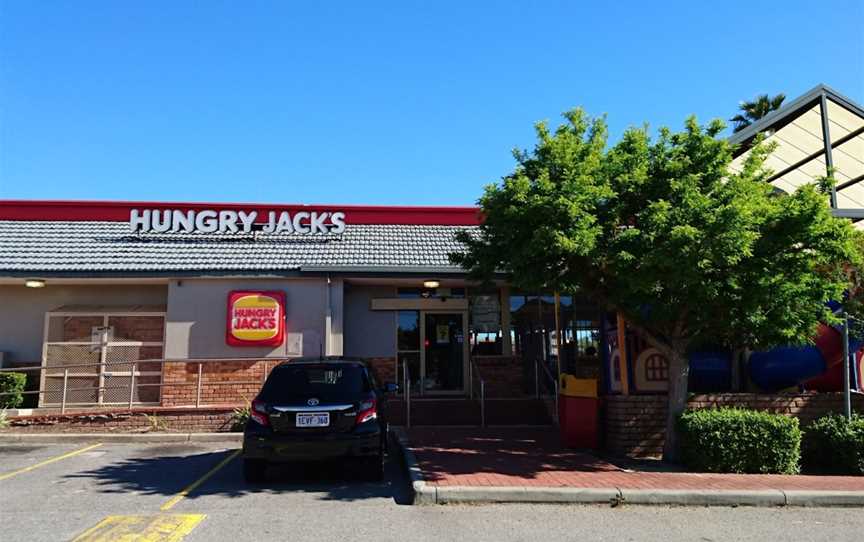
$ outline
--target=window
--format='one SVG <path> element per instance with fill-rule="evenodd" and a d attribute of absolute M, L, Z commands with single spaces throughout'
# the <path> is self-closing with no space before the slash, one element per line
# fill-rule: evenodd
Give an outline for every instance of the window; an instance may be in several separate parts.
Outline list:
<path fill-rule="evenodd" d="M 503 351 L 501 320 L 500 292 L 496 289 L 482 290 L 473 288 L 469 294 L 469 327 L 471 355 L 501 355 Z"/>
<path fill-rule="evenodd" d="M 421 374 L 420 367 L 420 312 L 415 310 L 397 311 L 397 346 L 396 373 L 399 385 L 404 387 L 404 367 L 407 362 L 410 384 L 412 390 L 419 390 Z"/>
<path fill-rule="evenodd" d="M 591 367 L 586 376 L 593 375 L 599 366 L 600 334 L 599 311 L 594 305 L 582 297 L 565 295 L 559 296 L 558 326 L 562 337 L 556 337 L 555 305 L 555 295 L 540 295 L 514 291 L 510 298 L 511 326 L 511 339 L 515 353 L 526 359 L 543 359 L 548 360 L 560 358 L 563 370 L 584 374 L 587 367 Z"/>
<path fill-rule="evenodd" d="M 668 381 L 668 362 L 666 358 L 658 353 L 654 353 L 648 357 L 645 364 L 645 377 L 648 382 L 664 382 Z"/>
<path fill-rule="evenodd" d="M 314 397 L 324 401 L 342 401 L 372 390 L 362 368 L 358 367 L 318 366 L 305 366 L 297 365 L 293 366 L 289 365 L 276 368 L 267 380 L 261 392 L 261 397 L 268 402 L 293 401 Z"/>

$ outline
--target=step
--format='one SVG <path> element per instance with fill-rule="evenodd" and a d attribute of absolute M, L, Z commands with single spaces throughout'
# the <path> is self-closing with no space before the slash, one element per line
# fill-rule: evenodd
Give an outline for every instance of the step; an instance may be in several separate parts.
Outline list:
<path fill-rule="evenodd" d="M 479 426 L 481 422 L 481 406 L 479 400 L 459 399 L 411 399 L 411 424 L 415 426 L 430 425 L 428 426 L 459 425 Z M 541 399 L 519 399 L 491 399 L 486 401 L 486 425 L 552 425 L 546 404 Z M 400 398 L 388 401 L 388 411 L 391 425 L 405 425 L 405 403 Z"/>

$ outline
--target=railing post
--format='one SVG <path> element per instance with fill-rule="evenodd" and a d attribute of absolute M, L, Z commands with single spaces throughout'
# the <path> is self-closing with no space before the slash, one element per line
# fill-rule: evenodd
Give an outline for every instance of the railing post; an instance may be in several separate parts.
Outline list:
<path fill-rule="evenodd" d="M 131 409 L 133 404 L 134 398 L 135 381 L 136 363 L 133 362 L 131 372 L 130 386 L 129 401 L 129 408 Z"/>
<path fill-rule="evenodd" d="M 65 412 L 67 397 L 67 392 L 68 376 L 69 372 L 68 368 L 64 369 L 63 384 L 62 394 L 61 401 L 61 414 L 64 414 Z"/>
<path fill-rule="evenodd" d="M 201 403 L 202 385 L 202 376 L 203 366 L 202 362 L 198 362 L 197 383 L 196 395 L 196 399 L 195 406 L 199 408 Z"/>
<path fill-rule="evenodd" d="M 408 364 L 407 360 L 403 362 L 403 367 L 404 393 L 406 405 L 406 427 L 409 428 L 411 427 L 411 417 L 410 394 L 410 376 L 408 372 Z"/>
<path fill-rule="evenodd" d="M 540 398 L 539 375 L 539 371 L 537 357 L 534 360 L 534 366 L 535 394 L 535 398 L 539 399 Z"/>
<path fill-rule="evenodd" d="M 485 382 L 481 379 L 480 383 L 481 405 L 481 427 L 486 428 L 485 405 Z"/>
<path fill-rule="evenodd" d="M 553 388 L 554 392 L 554 400 L 555 406 L 554 419 L 557 425 L 560 423 L 559 416 L 559 392 L 558 383 L 557 380 Z"/>

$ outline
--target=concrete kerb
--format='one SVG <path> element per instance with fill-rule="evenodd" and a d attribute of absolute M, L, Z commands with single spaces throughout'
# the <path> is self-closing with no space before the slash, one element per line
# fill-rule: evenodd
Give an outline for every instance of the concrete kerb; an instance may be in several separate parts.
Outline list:
<path fill-rule="evenodd" d="M 155 432 L 151 433 L 13 433 L 0 433 L 0 444 L 20 443 L 41 444 L 86 443 L 92 442 L 156 444 L 198 442 L 237 444 L 242 443 L 242 433 L 164 433 Z"/>
<path fill-rule="evenodd" d="M 438 502 L 437 495 L 437 487 L 426 484 L 417 460 L 415 455 L 411 449 L 407 435 L 402 427 L 392 427 L 391 432 L 401 452 L 403 463 L 412 486 L 413 496 L 412 504 L 435 504 Z"/>
<path fill-rule="evenodd" d="M 725 490 L 691 489 L 684 490 L 662 489 L 632 489 L 622 488 L 622 504 L 697 506 L 783 506 L 787 504 L 784 492 L 780 490 Z"/>
<path fill-rule="evenodd" d="M 404 429 L 396 426 L 392 432 L 402 454 L 404 466 L 411 481 L 415 504 L 480 503 L 539 503 L 608 504 L 613 506 L 622 504 L 645 505 L 702 506 L 746 506 L 767 507 L 790 506 L 847 506 L 864 507 L 864 491 L 816 491 L 771 489 L 767 490 L 633 489 L 614 487 L 602 488 L 546 487 L 514 487 L 439 486 L 427 485 Z"/>

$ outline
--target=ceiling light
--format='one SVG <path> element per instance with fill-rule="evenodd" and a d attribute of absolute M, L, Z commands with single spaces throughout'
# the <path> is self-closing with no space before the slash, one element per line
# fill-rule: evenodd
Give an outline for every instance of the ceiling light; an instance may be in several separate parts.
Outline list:
<path fill-rule="evenodd" d="M 40 279 L 29 279 L 25 281 L 25 286 L 29 288 L 41 288 L 45 286 L 45 281 Z"/>
<path fill-rule="evenodd" d="M 437 288 L 440 286 L 440 282 L 436 280 L 427 280 L 423 282 L 423 286 L 426 288 L 433 289 Z"/>

